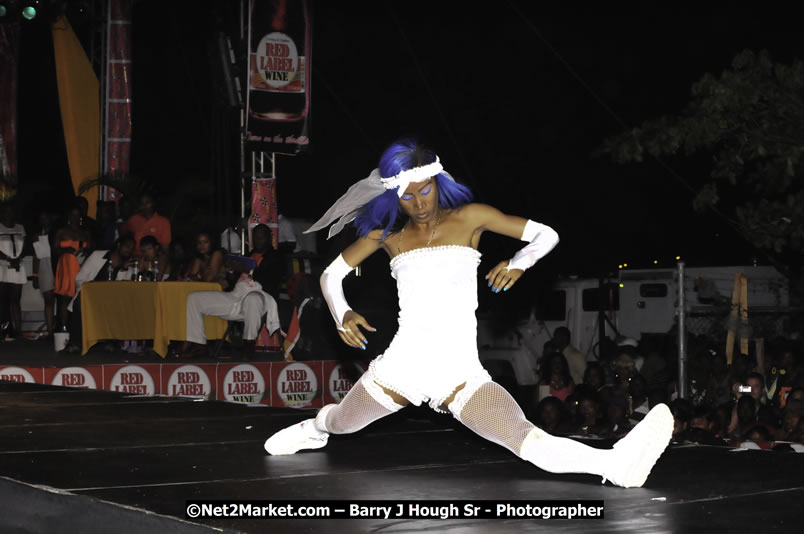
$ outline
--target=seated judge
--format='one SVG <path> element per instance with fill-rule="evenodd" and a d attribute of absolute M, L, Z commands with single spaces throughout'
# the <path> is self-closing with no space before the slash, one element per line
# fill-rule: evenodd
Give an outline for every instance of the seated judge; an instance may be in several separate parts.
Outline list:
<path fill-rule="evenodd" d="M 103 281 L 127 279 L 128 275 L 127 265 L 130 259 L 136 244 L 134 238 L 129 234 L 121 237 L 117 240 L 112 250 L 96 250 L 85 261 L 76 277 L 76 292 L 68 307 L 71 312 L 69 323 L 69 342 L 62 352 L 69 354 L 81 353 L 82 347 L 81 289 L 84 283 L 92 281 Z"/>
<path fill-rule="evenodd" d="M 267 226 L 261 224 L 254 228 L 252 238 L 254 246 L 248 257 L 257 261 L 257 266 L 250 275 L 246 269 L 235 262 L 229 264 L 231 270 L 240 275 L 231 291 L 202 291 L 190 293 L 187 300 L 187 325 L 186 338 L 188 342 L 179 357 L 193 357 L 201 355 L 206 351 L 206 341 L 203 318 L 207 315 L 217 316 L 225 320 L 244 321 L 243 341 L 245 354 L 253 351 L 263 318 L 266 317 L 265 327 L 271 335 L 280 328 L 276 299 L 265 290 L 275 291 L 281 282 L 282 262 L 272 245 L 272 234 Z"/>

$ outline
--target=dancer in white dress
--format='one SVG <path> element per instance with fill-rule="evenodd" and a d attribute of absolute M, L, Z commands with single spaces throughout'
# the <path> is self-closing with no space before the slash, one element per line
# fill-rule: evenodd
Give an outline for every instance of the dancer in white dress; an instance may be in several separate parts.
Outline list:
<path fill-rule="evenodd" d="M 673 430 L 673 417 L 665 404 L 657 405 L 638 426 L 609 450 L 595 449 L 570 439 L 551 436 L 528 421 L 517 403 L 504 388 L 493 382 L 480 363 L 476 346 L 477 270 L 481 258 L 477 248 L 482 232 L 489 231 L 529 242 L 511 260 L 500 262 L 485 276 L 493 292 L 508 291 L 525 271 L 558 244 L 558 234 L 546 225 L 504 214 L 491 206 L 470 203 L 471 193 L 445 172 L 437 156 L 413 141 L 396 142 L 381 156 L 379 169 L 353 186 L 309 231 L 316 231 L 339 219 L 330 230 L 330 237 L 354 219 L 360 237 L 327 268 L 321 278 L 322 289 L 343 341 L 352 347 L 365 349 L 367 341 L 362 330 L 375 331 L 366 318 L 349 308 L 342 290 L 342 278 L 380 247 L 391 256 L 391 273 L 397 281 L 400 308 L 398 332 L 385 352 L 374 361 L 340 404 L 329 404 L 319 411 L 317 416 L 277 432 L 266 441 L 265 450 L 275 456 L 326 446 L 329 435 L 355 432 L 411 403 L 427 402 L 434 410 L 450 413 L 477 434 L 511 450 L 514 454 L 549 472 L 597 474 L 622 487 L 642 487 L 654 464 L 667 446 Z"/>

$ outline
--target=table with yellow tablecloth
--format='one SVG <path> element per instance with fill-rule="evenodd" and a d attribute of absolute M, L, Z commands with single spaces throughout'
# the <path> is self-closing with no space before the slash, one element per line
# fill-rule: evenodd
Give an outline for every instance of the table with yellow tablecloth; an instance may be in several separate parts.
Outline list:
<path fill-rule="evenodd" d="M 221 291 L 218 283 L 173 281 L 163 282 L 97 281 L 84 284 L 81 288 L 81 304 L 83 343 L 82 353 L 86 353 L 97 342 L 108 339 L 129 340 L 153 339 L 153 350 L 164 358 L 170 340 L 186 340 L 186 305 L 188 293 L 199 291 Z M 206 335 L 209 340 L 222 338 L 226 329 L 226 321 L 217 317 L 205 316 Z"/>

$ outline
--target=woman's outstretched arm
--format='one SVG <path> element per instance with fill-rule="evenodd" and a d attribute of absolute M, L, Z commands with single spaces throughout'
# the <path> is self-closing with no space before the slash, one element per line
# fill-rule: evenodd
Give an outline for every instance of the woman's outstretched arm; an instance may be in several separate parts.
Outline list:
<path fill-rule="evenodd" d="M 346 300 L 343 291 L 342 280 L 358 265 L 382 246 L 381 231 L 370 232 L 368 236 L 360 238 L 348 247 L 325 269 L 320 279 L 322 292 L 337 326 L 340 337 L 347 345 L 365 350 L 367 340 L 360 328 L 370 331 L 376 331 L 364 317 L 351 309 Z"/>

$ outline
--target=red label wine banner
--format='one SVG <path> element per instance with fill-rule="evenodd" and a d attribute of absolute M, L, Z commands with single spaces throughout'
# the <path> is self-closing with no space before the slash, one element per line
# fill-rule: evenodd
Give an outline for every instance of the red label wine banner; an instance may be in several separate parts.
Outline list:
<path fill-rule="evenodd" d="M 311 30 L 308 0 L 251 0 L 249 18 L 249 47 L 248 54 L 249 68 L 247 102 L 246 138 L 249 145 L 259 150 L 290 154 L 298 154 L 309 147 L 311 44 Z"/>

